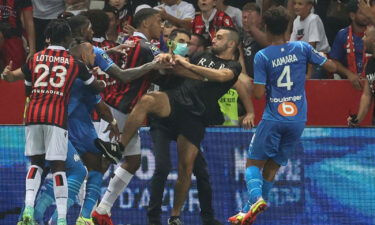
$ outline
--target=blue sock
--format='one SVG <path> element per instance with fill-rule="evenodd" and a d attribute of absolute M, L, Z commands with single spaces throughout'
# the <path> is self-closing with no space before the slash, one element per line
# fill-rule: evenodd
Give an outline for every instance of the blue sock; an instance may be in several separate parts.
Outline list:
<path fill-rule="evenodd" d="M 269 198 L 269 193 L 272 188 L 274 184 L 274 181 L 271 182 L 264 179 L 263 178 L 262 194 L 263 198 L 267 201 Z"/>
<path fill-rule="evenodd" d="M 78 193 L 86 175 L 86 170 L 82 165 L 82 168 L 77 168 L 79 169 L 69 174 L 67 178 L 68 186 L 68 200 L 67 207 L 68 209 L 73 206 L 76 201 Z M 52 216 L 52 221 L 57 221 L 57 211 L 55 210 Z"/>
<path fill-rule="evenodd" d="M 52 180 L 48 180 L 48 182 L 44 185 L 46 189 L 39 194 L 36 201 L 34 211 L 34 219 L 39 222 L 43 221 L 44 216 L 45 212 L 48 208 L 50 206 L 55 202 L 53 188 L 53 182 Z"/>
<path fill-rule="evenodd" d="M 91 218 L 91 213 L 94 207 L 100 196 L 103 177 L 103 173 L 96 171 L 90 171 L 88 174 L 88 179 L 86 185 L 86 193 L 84 201 L 81 212 L 81 215 L 86 218 Z"/>
<path fill-rule="evenodd" d="M 258 167 L 254 166 L 251 166 L 246 169 L 245 176 L 246 183 L 249 197 L 249 202 L 250 200 L 251 204 L 255 203 L 258 199 L 258 198 L 262 197 L 262 189 L 263 179 L 260 171 Z"/>

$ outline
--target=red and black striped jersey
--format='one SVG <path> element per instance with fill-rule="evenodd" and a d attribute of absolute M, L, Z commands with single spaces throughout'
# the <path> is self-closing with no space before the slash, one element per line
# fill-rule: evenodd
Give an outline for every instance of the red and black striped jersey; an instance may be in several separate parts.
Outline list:
<path fill-rule="evenodd" d="M 31 87 L 30 102 L 26 114 L 26 125 L 35 124 L 43 124 L 54 125 L 66 129 L 67 125 L 66 120 L 67 120 L 68 104 L 70 96 L 70 91 L 72 87 L 74 80 L 78 77 L 82 79 L 87 86 L 94 81 L 94 77 L 88 71 L 86 67 L 83 63 L 76 60 L 61 46 L 51 46 L 46 49 L 34 54 L 33 58 L 26 64 L 21 69 L 25 76 L 25 84 Z"/>
<path fill-rule="evenodd" d="M 101 91 L 101 95 L 104 100 L 109 94 L 113 88 L 113 85 L 117 83 L 118 82 L 115 78 L 111 77 L 106 73 L 99 69 L 93 74 L 97 77 L 98 80 L 102 80 L 106 83 L 106 87 L 102 93 Z M 104 38 L 93 38 L 92 44 L 97 47 L 101 48 L 105 51 L 118 45 L 118 44 L 114 42 L 109 40 L 105 40 Z M 114 63 L 120 66 L 121 62 L 121 58 L 119 54 L 108 54 L 111 59 L 112 59 Z M 96 122 L 100 121 L 100 118 L 96 111 L 97 110 L 94 110 L 92 116 L 92 120 Z"/>
<path fill-rule="evenodd" d="M 10 24 L 11 28 L 10 35 L 19 36 L 21 36 L 23 30 L 21 20 L 21 12 L 24 10 L 32 10 L 32 5 L 31 0 L 0 0 L 0 22 Z"/>
<path fill-rule="evenodd" d="M 106 103 L 124 113 L 129 113 L 138 101 L 148 89 L 150 86 L 150 80 L 147 75 L 145 75 L 137 79 L 125 84 L 121 82 L 116 83 L 109 96 L 105 98 Z M 136 32 L 133 36 L 128 39 L 135 42 L 135 46 L 127 51 L 127 59 L 126 63 L 125 68 L 132 68 L 140 66 L 144 64 L 152 61 L 156 55 L 160 53 L 159 49 L 151 43 L 145 39 L 140 36 L 144 36 L 140 33 Z"/>
<path fill-rule="evenodd" d="M 192 29 L 193 33 L 205 35 L 209 36 L 210 40 L 212 40 L 215 36 L 217 31 L 222 27 L 234 27 L 234 23 L 232 21 L 231 17 L 226 14 L 225 12 L 217 10 L 214 16 L 210 22 L 209 23 L 208 31 L 207 29 L 201 13 L 195 16 L 194 20 L 192 22 Z"/>

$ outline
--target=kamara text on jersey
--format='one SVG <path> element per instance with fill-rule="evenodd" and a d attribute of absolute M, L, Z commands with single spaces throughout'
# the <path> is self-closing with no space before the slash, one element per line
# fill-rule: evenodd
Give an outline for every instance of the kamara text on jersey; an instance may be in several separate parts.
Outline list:
<path fill-rule="evenodd" d="M 298 59 L 296 55 L 294 54 L 290 55 L 288 55 L 283 57 L 272 60 L 272 67 L 275 67 L 273 68 L 280 66 L 290 63 L 294 63 L 294 62 L 298 61 Z"/>

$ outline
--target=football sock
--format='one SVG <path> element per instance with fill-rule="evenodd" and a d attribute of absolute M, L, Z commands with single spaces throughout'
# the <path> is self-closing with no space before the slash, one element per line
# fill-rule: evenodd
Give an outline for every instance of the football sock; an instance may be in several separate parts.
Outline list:
<path fill-rule="evenodd" d="M 58 215 L 58 219 L 63 218 L 61 219 L 66 219 L 67 209 L 68 189 L 68 185 L 66 176 L 66 172 L 60 171 L 53 174 L 54 193 L 55 197 L 57 211 Z"/>
<path fill-rule="evenodd" d="M 251 167 L 246 168 L 245 176 L 246 184 L 248 192 L 249 200 L 251 203 L 252 204 L 256 202 L 261 196 L 262 198 L 262 189 L 263 179 L 260 171 L 258 167 L 254 166 L 249 166 Z"/>
<path fill-rule="evenodd" d="M 25 203 L 25 207 L 34 207 L 36 196 L 38 192 L 38 190 L 40 186 L 41 181 L 41 177 L 43 170 L 43 169 L 38 166 L 34 165 L 31 165 L 27 174 L 26 179 L 26 190 Z"/>
<path fill-rule="evenodd" d="M 90 171 L 88 174 L 88 179 L 86 185 L 86 193 L 83 206 L 82 205 L 81 215 L 86 218 L 91 218 L 91 214 L 94 207 L 100 196 L 101 191 L 101 187 L 103 178 L 103 174 L 101 172 L 95 171 Z"/>
<path fill-rule="evenodd" d="M 115 170 L 114 175 L 111 179 L 107 189 L 97 209 L 95 210 L 100 214 L 109 214 L 112 207 L 114 203 L 118 197 L 123 191 L 126 188 L 133 176 L 133 175 L 124 169 L 120 166 Z"/>

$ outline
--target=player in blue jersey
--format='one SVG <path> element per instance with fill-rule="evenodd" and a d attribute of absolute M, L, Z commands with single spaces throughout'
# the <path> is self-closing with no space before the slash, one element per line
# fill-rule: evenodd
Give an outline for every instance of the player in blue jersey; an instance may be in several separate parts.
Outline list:
<path fill-rule="evenodd" d="M 287 42 L 284 35 L 289 22 L 289 18 L 285 8 L 281 7 L 277 7 L 266 11 L 264 15 L 267 37 L 271 45 L 257 53 L 254 60 L 254 97 L 261 98 L 266 92 L 266 107 L 261 121 L 250 143 L 246 165 L 245 179 L 248 192 L 248 201 L 241 212 L 236 215 L 229 218 L 229 223 L 234 224 L 249 225 L 254 223 L 256 216 L 267 208 L 266 202 L 269 191 L 272 187 L 275 176 L 280 166 L 286 166 L 289 154 L 295 149 L 299 141 L 306 123 L 307 105 L 305 93 L 305 85 L 306 69 L 308 63 L 320 65 L 330 72 L 336 71 L 336 65 L 331 61 L 317 53 L 312 46 L 305 42 Z"/>

